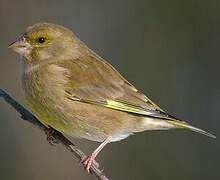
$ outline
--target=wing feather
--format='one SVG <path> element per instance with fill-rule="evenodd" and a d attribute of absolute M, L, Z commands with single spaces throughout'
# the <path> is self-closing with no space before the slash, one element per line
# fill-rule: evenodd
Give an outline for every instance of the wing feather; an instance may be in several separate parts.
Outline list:
<path fill-rule="evenodd" d="M 115 70 L 112 66 L 95 54 L 90 52 L 90 54 L 80 58 L 69 61 L 61 62 L 59 65 L 67 68 L 71 71 L 66 75 L 70 80 L 66 88 L 66 94 L 67 98 L 76 101 L 93 104 L 131 113 L 147 116 L 152 116 L 160 118 L 171 119 L 160 107 L 155 104 L 147 97 L 141 93 Z"/>

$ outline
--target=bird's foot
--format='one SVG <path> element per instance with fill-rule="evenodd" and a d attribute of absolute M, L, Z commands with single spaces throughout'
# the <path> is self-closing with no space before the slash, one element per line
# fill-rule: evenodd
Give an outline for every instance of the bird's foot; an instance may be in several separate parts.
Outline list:
<path fill-rule="evenodd" d="M 88 156 L 86 156 L 83 158 L 82 158 L 81 162 L 83 165 L 85 169 L 88 173 L 90 173 L 90 169 L 92 165 L 94 165 L 98 168 L 99 168 L 99 164 L 95 159 L 96 156 L 92 154 Z"/>
<path fill-rule="evenodd" d="M 54 145 L 59 143 L 60 142 L 56 139 L 55 139 L 53 135 L 54 135 L 55 131 L 52 127 L 48 127 L 50 128 L 46 128 L 44 131 L 47 137 L 47 140 L 50 145 Z"/>

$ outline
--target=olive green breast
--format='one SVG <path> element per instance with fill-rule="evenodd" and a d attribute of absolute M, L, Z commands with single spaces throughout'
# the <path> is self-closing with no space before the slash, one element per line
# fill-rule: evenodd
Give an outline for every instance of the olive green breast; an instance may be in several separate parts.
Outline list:
<path fill-rule="evenodd" d="M 63 101 L 65 85 L 67 83 L 67 79 L 62 75 L 67 71 L 63 68 L 55 65 L 48 65 L 38 68 L 34 68 L 26 73 L 24 73 L 22 81 L 25 93 L 27 104 L 31 110 L 39 119 L 43 123 L 63 132 L 70 130 L 68 129 L 74 130 L 73 126 L 70 126 L 63 111 L 65 101 Z"/>

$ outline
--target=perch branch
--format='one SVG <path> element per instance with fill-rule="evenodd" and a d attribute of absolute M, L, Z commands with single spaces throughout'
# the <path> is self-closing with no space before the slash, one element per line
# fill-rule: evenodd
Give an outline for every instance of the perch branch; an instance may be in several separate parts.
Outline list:
<path fill-rule="evenodd" d="M 20 113 L 22 119 L 32 124 L 40 129 L 40 130 L 44 131 L 49 127 L 47 127 L 43 124 L 30 112 L 24 107 L 15 100 L 8 94 L 4 91 L 5 90 L 0 89 L 0 97 L 2 98 L 10 105 L 19 113 Z M 75 145 L 69 140 L 61 133 L 55 130 L 54 129 L 54 133 L 52 135 L 52 139 L 53 137 L 56 141 L 60 143 L 76 157 L 80 160 L 85 157 L 85 154 Z M 91 168 L 91 172 L 96 175 L 97 178 L 101 180 L 108 180 L 108 178 L 103 174 L 104 173 L 93 164 Z"/>

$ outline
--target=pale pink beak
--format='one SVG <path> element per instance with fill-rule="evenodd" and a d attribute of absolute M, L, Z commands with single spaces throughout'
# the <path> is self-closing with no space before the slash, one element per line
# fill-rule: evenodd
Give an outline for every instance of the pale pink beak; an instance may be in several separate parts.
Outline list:
<path fill-rule="evenodd" d="M 30 44 L 31 43 L 28 43 L 23 35 L 22 35 L 9 45 L 8 48 L 12 49 L 13 50 L 23 56 L 24 56 L 30 53 L 30 52 L 32 48 Z"/>

